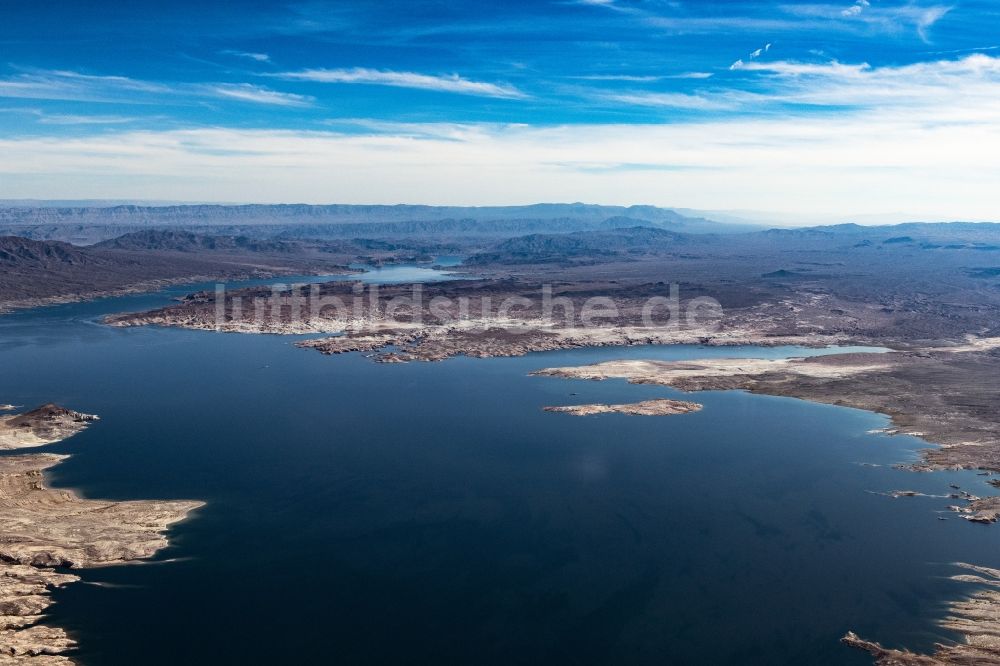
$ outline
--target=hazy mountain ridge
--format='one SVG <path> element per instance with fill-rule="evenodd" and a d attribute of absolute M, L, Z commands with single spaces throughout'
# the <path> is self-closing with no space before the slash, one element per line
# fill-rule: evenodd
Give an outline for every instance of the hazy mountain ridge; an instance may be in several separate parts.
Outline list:
<path fill-rule="evenodd" d="M 204 233 L 210 227 L 213 234 L 287 239 L 411 236 L 415 235 L 504 236 L 648 225 L 692 233 L 732 233 L 745 231 L 753 227 L 683 216 L 672 210 L 650 206 L 604 206 L 588 204 L 543 204 L 503 207 L 453 207 L 398 205 L 254 205 L 186 205 L 164 206 L 121 205 L 101 207 L 0 207 L 0 232 L 43 240 L 63 240 L 80 244 L 90 244 L 113 238 L 125 233 L 154 228 L 170 228 Z"/>

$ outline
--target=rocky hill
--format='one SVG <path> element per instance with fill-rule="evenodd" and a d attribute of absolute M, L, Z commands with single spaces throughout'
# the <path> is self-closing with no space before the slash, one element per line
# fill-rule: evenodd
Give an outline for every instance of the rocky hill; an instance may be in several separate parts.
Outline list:
<path fill-rule="evenodd" d="M 95 258 L 83 250 L 67 243 L 50 241 L 38 241 L 17 237 L 5 236 L 0 238 L 0 266 L 11 268 L 25 268 L 29 267 L 40 269 L 63 265 L 84 265 L 94 263 Z"/>
<path fill-rule="evenodd" d="M 531 234 L 503 241 L 487 251 L 475 254 L 466 260 L 466 265 L 507 264 L 582 263 L 649 256 L 677 251 L 684 247 L 701 244 L 710 237 L 700 237 L 649 227 L 633 226 L 628 228 L 602 231 L 589 231 L 561 234 Z"/>
<path fill-rule="evenodd" d="M 304 248 L 300 243 L 278 240 L 259 240 L 241 236 L 225 236 L 196 234 L 188 231 L 164 229 L 152 229 L 129 233 L 91 246 L 96 249 L 174 251 L 181 252 L 220 251 L 283 253 L 303 252 Z"/>

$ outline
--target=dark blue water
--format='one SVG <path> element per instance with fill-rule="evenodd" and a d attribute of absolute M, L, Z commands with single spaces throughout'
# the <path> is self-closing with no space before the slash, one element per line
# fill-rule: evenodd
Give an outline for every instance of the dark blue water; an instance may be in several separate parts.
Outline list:
<path fill-rule="evenodd" d="M 51 474 L 51 481 L 96 498 L 201 498 L 209 505 L 172 532 L 173 545 L 150 563 L 81 572 L 87 583 L 59 590 L 52 616 L 81 641 L 80 661 L 94 665 L 211 663 L 480 664 L 870 664 L 836 641 L 848 629 L 896 645 L 924 648 L 945 637 L 932 622 L 963 587 L 944 578 L 955 560 L 1000 567 L 1000 531 L 956 520 L 938 521 L 949 499 L 891 499 L 866 492 L 908 489 L 946 495 L 949 482 L 985 494 L 983 479 L 972 473 L 911 474 L 888 466 L 914 457 L 920 441 L 867 433 L 888 423 L 873 413 L 726 391 L 696 395 L 706 409 L 693 415 L 653 418 L 607 415 L 584 418 L 541 412 L 544 405 L 683 396 L 665 388 L 527 376 L 533 369 L 627 357 L 782 356 L 807 350 L 679 347 L 577 350 L 517 358 L 378 365 L 357 355 L 329 357 L 292 347 L 293 338 L 145 328 L 111 329 L 94 321 L 104 313 L 158 306 L 184 290 L 41 309 L 0 317 L 0 402 L 31 405 L 51 401 L 103 416 L 90 430 L 49 449 L 74 454 Z"/>

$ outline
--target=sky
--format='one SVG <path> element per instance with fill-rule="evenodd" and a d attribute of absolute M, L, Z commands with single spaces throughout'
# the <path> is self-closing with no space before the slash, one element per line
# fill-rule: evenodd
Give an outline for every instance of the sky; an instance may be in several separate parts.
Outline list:
<path fill-rule="evenodd" d="M 42 4 L 0 0 L 0 199 L 111 199 L 181 201 L 496 205 L 559 201 L 771 212 L 801 219 L 881 219 L 1000 220 L 1000 4 L 994 0 L 840 0 L 815 2 L 719 0 L 509 0 L 504 2 L 326 1 L 279 2 L 50 0 Z"/>

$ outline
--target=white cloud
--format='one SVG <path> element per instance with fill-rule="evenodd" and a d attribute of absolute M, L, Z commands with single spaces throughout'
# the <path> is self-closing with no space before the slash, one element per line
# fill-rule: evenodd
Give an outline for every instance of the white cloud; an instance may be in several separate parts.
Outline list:
<path fill-rule="evenodd" d="M 11 108 L 0 108 L 0 113 L 14 114 L 35 117 L 40 124 L 55 125 L 115 125 L 132 123 L 139 118 L 116 115 L 93 114 L 89 115 L 75 114 L 50 113 L 42 109 L 22 107 L 13 107 Z"/>
<path fill-rule="evenodd" d="M 140 96 L 155 94 L 171 93 L 171 88 L 165 85 L 118 76 L 97 76 L 62 70 L 41 71 L 32 70 L 0 80 L 0 97 L 32 99 L 52 99 L 78 101 L 122 101 L 121 95 Z"/>
<path fill-rule="evenodd" d="M 251 201 L 484 204 L 583 200 L 607 203 L 648 203 L 706 209 L 743 208 L 810 214 L 887 213 L 907 208 L 929 218 L 998 218 L 996 183 L 1000 175 L 1000 108 L 995 104 L 970 110 L 966 117 L 951 117 L 953 107 L 940 114 L 895 108 L 826 116 L 807 114 L 647 125 L 574 125 L 550 127 L 475 124 L 381 125 L 349 132 L 216 129 L 103 133 L 85 137 L 29 137 L 0 139 L 0 198 L 80 197 Z"/>
<path fill-rule="evenodd" d="M 220 84 L 208 87 L 209 91 L 221 97 L 269 105 L 296 107 L 310 106 L 314 101 L 312 97 L 296 94 L 279 92 L 255 85 L 243 83 L 245 84 Z"/>
<path fill-rule="evenodd" d="M 604 99 L 611 101 L 635 106 L 656 107 L 708 111 L 729 109 L 734 108 L 735 104 L 722 95 L 716 95 L 709 97 L 694 94 L 635 91 L 637 92 L 618 93 L 605 95 Z"/>
<path fill-rule="evenodd" d="M 744 87 L 704 86 L 693 94 L 634 91 L 612 94 L 596 93 L 593 99 L 651 107 L 668 107 L 708 111 L 723 110 L 735 113 L 780 112 L 790 114 L 789 105 L 808 105 L 818 113 L 840 113 L 895 109 L 923 118 L 927 122 L 947 122 L 956 117 L 975 117 L 985 109 L 996 108 L 1000 93 L 1000 58 L 978 53 L 960 59 L 931 61 L 893 67 L 876 67 L 863 63 L 738 60 L 729 68 L 738 76 L 753 83 L 752 91 Z M 722 83 L 731 84 L 733 79 L 725 79 Z"/>
<path fill-rule="evenodd" d="M 804 4 L 784 5 L 780 8 L 785 14 L 808 20 L 824 20 L 821 26 L 827 29 L 859 30 L 876 31 L 893 34 L 909 30 L 915 31 L 926 42 L 929 38 L 929 29 L 952 10 L 952 5 L 923 5 L 912 1 L 906 4 L 889 6 L 874 6 L 867 0 L 857 0 L 854 4 L 846 8 L 842 5 L 826 4 Z"/>
<path fill-rule="evenodd" d="M 862 73 L 872 71 L 871 66 L 866 63 L 858 64 L 843 64 L 836 61 L 821 63 L 808 63 L 789 61 L 775 61 L 760 63 L 744 63 L 743 69 L 750 71 L 766 72 L 784 76 L 806 76 L 811 75 L 832 78 L 856 77 Z"/>
<path fill-rule="evenodd" d="M 949 12 L 951 11 L 952 7 L 936 6 L 924 10 L 917 15 L 916 22 L 918 33 L 924 41 L 928 41 L 928 30 Z"/>
<path fill-rule="evenodd" d="M 645 75 L 609 74 L 602 74 L 600 75 L 583 75 L 571 77 L 577 79 L 595 81 L 614 81 L 637 82 L 655 82 L 667 78 L 663 76 Z M 678 77 L 670 77 L 673 78 L 680 78 Z"/>
<path fill-rule="evenodd" d="M 769 52 L 773 44 L 768 43 L 763 46 L 753 51 L 748 54 L 748 60 L 753 61 L 761 57 L 765 53 Z M 745 63 L 743 59 L 739 59 L 730 65 L 729 70 L 732 71 L 738 70 L 743 68 Z"/>
<path fill-rule="evenodd" d="M 528 96 L 516 88 L 508 85 L 468 80 L 456 74 L 439 76 L 410 72 L 381 70 L 365 68 L 351 68 L 349 69 L 310 69 L 294 72 L 279 73 L 273 76 L 288 80 L 308 81 L 326 83 L 366 84 L 430 90 L 480 96 L 518 99 Z"/>
<path fill-rule="evenodd" d="M 0 80 L 0 98 L 12 98 L 94 102 L 147 105 L 167 102 L 186 103 L 192 98 L 213 97 L 260 104 L 290 106 L 306 106 L 315 100 L 307 96 L 280 92 L 246 83 L 189 84 L 185 83 L 170 84 L 146 81 L 120 76 L 97 76 L 62 70 L 32 70 Z"/>
<path fill-rule="evenodd" d="M 846 9 L 842 10 L 841 15 L 847 17 L 854 17 L 860 15 L 864 10 L 870 6 L 869 0 L 856 0 L 854 4 Z"/>
<path fill-rule="evenodd" d="M 924 62 L 895 67 L 873 67 L 867 64 L 843 64 L 836 61 L 818 64 L 781 61 L 747 63 L 742 71 L 771 78 L 771 101 L 803 103 L 832 107 L 850 106 L 863 109 L 882 108 L 908 109 L 932 122 L 936 118 L 945 118 L 956 115 L 975 115 L 986 109 L 997 108 L 996 100 L 1000 98 L 1000 59 L 977 53 L 960 59 Z"/>
<path fill-rule="evenodd" d="M 66 114 L 39 114 L 39 122 L 43 124 L 60 125 L 107 125 L 128 124 L 136 121 L 136 118 L 124 116 L 108 115 L 88 115 Z"/>
<path fill-rule="evenodd" d="M 265 53 L 240 51 L 234 50 L 225 50 L 221 53 L 228 55 L 253 60 L 257 62 L 270 62 L 271 60 L 270 56 Z"/>

